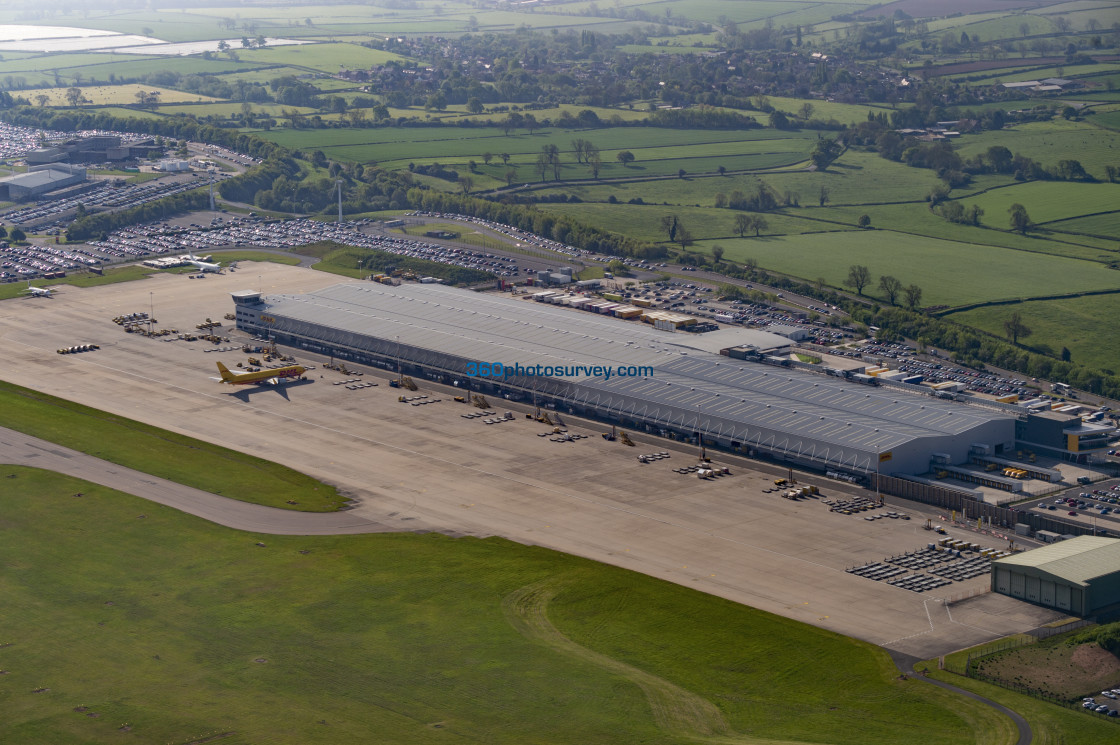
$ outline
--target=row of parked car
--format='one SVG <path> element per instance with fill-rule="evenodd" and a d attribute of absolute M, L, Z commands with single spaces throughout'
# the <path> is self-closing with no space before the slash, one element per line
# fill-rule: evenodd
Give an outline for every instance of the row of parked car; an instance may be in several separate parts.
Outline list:
<path fill-rule="evenodd" d="M 92 241 L 88 245 L 102 254 L 119 258 L 138 258 L 153 254 L 173 254 L 234 246 L 288 249 L 328 240 L 345 245 L 383 250 L 394 254 L 413 257 L 461 267 L 482 270 L 503 277 L 516 276 L 520 269 L 515 259 L 485 252 L 433 243 L 404 236 L 365 233 L 360 231 L 367 221 L 354 221 L 338 224 L 299 219 L 265 223 L 253 218 L 242 218 L 224 222 L 215 220 L 210 228 L 199 225 L 183 228 L 163 223 L 150 223 L 115 232 L 104 241 Z"/>
<path fill-rule="evenodd" d="M 598 261 L 609 261 L 618 257 L 591 253 L 578 248 L 531 233 L 526 232 L 511 226 L 480 218 L 454 213 L 448 213 L 425 211 L 408 212 L 408 216 L 452 220 L 474 224 L 507 236 L 523 244 L 575 257 L 583 257 Z"/>
<path fill-rule="evenodd" d="M 0 122 L 0 159 L 11 159 L 16 158 L 42 146 L 41 143 L 46 139 L 60 139 L 109 133 L 88 131 L 75 133 L 38 129 L 8 124 Z"/>
<path fill-rule="evenodd" d="M 1111 706 L 1107 703 L 1103 704 L 1097 702 L 1096 697 L 1085 697 L 1082 704 L 1082 708 L 1104 715 L 1112 717 L 1116 717 L 1120 716 L 1120 710 Z M 1120 688 L 1101 691 L 1100 696 L 1115 702 L 1120 696 Z"/>
<path fill-rule="evenodd" d="M 922 375 L 926 381 L 937 382 L 959 382 L 964 384 L 968 390 L 991 395 L 1034 395 L 1034 391 L 1025 387 L 1024 381 L 1000 376 L 992 373 L 972 370 L 923 361 L 914 358 L 918 350 L 908 345 L 899 343 L 885 344 L 867 343 L 861 349 L 863 355 L 899 360 L 898 370 Z"/>
<path fill-rule="evenodd" d="M 99 261 L 81 253 L 55 246 L 41 246 L 32 244 L 25 246 L 14 246 L 0 247 L 0 281 L 9 281 L 15 279 L 31 279 L 42 276 L 96 265 Z"/>

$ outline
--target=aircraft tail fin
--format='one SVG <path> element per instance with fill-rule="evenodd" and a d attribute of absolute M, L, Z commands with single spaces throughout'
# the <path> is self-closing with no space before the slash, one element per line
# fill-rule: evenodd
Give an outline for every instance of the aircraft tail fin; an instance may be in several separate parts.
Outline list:
<path fill-rule="evenodd" d="M 233 373 L 221 362 L 217 362 L 217 366 L 221 375 L 221 377 L 224 382 L 228 382 L 232 381 L 235 377 Z"/>

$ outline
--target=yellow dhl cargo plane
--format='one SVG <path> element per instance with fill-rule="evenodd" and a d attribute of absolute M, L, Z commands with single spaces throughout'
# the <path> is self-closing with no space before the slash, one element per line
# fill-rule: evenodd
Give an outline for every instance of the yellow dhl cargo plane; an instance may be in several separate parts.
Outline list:
<path fill-rule="evenodd" d="M 278 385 L 283 379 L 296 378 L 301 378 L 308 368 L 298 365 L 292 365 L 274 369 L 263 370 L 255 372 L 235 372 L 230 370 L 222 363 L 218 361 L 217 366 L 222 377 L 213 379 L 232 385 L 252 384 L 265 385 Z"/>

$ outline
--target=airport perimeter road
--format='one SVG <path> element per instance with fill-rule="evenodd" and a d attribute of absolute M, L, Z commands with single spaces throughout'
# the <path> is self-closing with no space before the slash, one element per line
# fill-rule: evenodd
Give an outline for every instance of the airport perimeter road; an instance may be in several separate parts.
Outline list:
<path fill-rule="evenodd" d="M 922 681 L 956 693 L 979 702 L 994 709 L 1010 718 L 1016 726 L 1018 734 L 1016 745 L 1031 745 L 1033 738 L 1033 732 L 1027 720 L 1017 712 L 999 703 L 968 690 L 943 681 L 925 676 L 917 670 L 916 664 L 922 660 L 914 656 L 887 649 L 888 653 L 902 674 L 910 676 L 912 679 Z"/>
<path fill-rule="evenodd" d="M 134 495 L 202 518 L 224 526 L 256 533 L 283 535 L 327 535 L 400 531 L 400 527 L 390 527 L 347 512 L 325 513 L 312 513 L 283 510 L 239 501 L 186 486 L 114 464 L 7 428 L 0 428 L 0 462 L 50 470 Z"/>

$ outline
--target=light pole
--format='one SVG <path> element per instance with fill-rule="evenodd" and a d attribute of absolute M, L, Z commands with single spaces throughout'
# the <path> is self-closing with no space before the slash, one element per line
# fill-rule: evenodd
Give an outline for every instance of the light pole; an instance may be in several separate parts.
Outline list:
<path fill-rule="evenodd" d="M 881 505 L 882 499 L 879 489 L 879 471 L 881 458 L 881 454 L 877 448 L 875 463 L 875 473 L 874 490 L 877 498 Z"/>
<path fill-rule="evenodd" d="M 150 312 L 148 321 L 149 329 L 149 338 L 152 334 L 152 325 L 154 318 L 154 303 L 153 292 L 149 291 L 150 303 Z"/>

